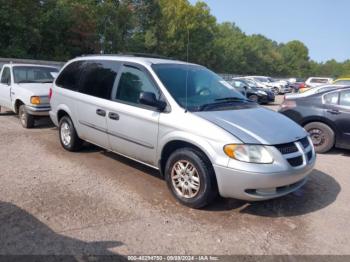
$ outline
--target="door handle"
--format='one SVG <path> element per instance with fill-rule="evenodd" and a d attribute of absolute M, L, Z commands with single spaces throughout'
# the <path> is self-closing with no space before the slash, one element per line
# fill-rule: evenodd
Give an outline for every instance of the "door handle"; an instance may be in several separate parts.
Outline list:
<path fill-rule="evenodd" d="M 327 112 L 332 114 L 336 115 L 341 113 L 339 110 L 335 109 L 329 109 L 331 110 L 327 110 Z"/>
<path fill-rule="evenodd" d="M 106 115 L 106 111 L 101 109 L 97 109 L 96 112 L 97 115 L 105 117 Z"/>
<path fill-rule="evenodd" d="M 110 112 L 108 116 L 109 116 L 110 119 L 115 120 L 119 120 L 119 114 Z"/>

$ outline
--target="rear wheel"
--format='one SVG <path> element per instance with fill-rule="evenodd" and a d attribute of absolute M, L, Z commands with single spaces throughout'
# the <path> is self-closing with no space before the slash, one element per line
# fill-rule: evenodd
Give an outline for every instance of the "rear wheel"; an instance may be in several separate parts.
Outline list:
<path fill-rule="evenodd" d="M 34 116 L 33 116 L 27 113 L 26 108 L 25 110 L 25 105 L 21 105 L 19 108 L 18 113 L 21 124 L 24 128 L 30 128 L 34 127 L 34 121 L 35 123 Z"/>
<path fill-rule="evenodd" d="M 72 121 L 69 116 L 65 116 L 63 117 L 62 117 L 59 123 L 59 134 L 61 145 L 67 150 L 72 152 L 77 151 L 82 147 L 83 142 L 78 136 Z"/>
<path fill-rule="evenodd" d="M 190 148 L 182 148 L 184 149 L 179 149 L 172 153 L 167 161 L 165 169 L 165 178 L 172 193 L 179 202 L 191 208 L 200 208 L 212 202 L 218 195 L 217 187 L 214 170 L 211 164 L 202 153 Z"/>
<path fill-rule="evenodd" d="M 313 122 L 306 125 L 304 126 L 305 130 L 309 133 L 315 148 L 316 153 L 324 153 L 328 151 L 333 147 L 335 142 L 335 138 L 334 131 L 327 125 L 323 123 L 319 122 Z"/>
<path fill-rule="evenodd" d="M 248 95 L 248 99 L 255 102 L 258 102 L 258 96 L 256 95 L 250 95 L 249 97 Z"/>

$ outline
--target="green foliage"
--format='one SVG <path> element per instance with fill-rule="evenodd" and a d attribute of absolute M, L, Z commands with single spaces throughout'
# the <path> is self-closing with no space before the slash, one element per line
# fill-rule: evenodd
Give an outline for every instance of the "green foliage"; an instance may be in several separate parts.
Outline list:
<path fill-rule="evenodd" d="M 224 73 L 247 74 L 305 77 L 311 75 L 320 75 L 336 77 L 345 76 L 350 76 L 350 60 L 341 63 L 331 60 L 324 63 L 317 63 L 309 59 L 307 47 L 301 41 L 293 41 L 283 44 L 279 44 L 261 35 L 247 35 L 243 32 L 233 23 L 217 23 L 216 18 L 211 14 L 208 6 L 203 2 L 198 2 L 193 6 L 186 0 L 25 0 L 0 0 L 0 56 L 5 57 L 67 60 L 83 54 L 104 52 L 108 53 L 133 52 L 154 53 L 205 65 L 217 72 Z"/>

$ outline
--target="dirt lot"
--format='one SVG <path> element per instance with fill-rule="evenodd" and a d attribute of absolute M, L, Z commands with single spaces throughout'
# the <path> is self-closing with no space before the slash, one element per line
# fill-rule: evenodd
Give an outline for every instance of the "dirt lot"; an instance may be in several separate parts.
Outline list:
<path fill-rule="evenodd" d="M 266 202 L 250 203 L 231 199 L 219 200 L 211 206 L 203 210 L 193 210 L 177 204 L 156 171 L 92 146 L 79 153 L 70 153 L 63 150 L 59 143 L 57 129 L 44 120 L 39 128 L 26 130 L 21 127 L 16 116 L 3 112 L 0 116 L 0 254 L 149 254 L 350 254 L 350 208 L 350 151 L 336 150 L 324 155 L 319 155 L 316 166 L 308 182 L 301 190 L 282 198 Z"/>

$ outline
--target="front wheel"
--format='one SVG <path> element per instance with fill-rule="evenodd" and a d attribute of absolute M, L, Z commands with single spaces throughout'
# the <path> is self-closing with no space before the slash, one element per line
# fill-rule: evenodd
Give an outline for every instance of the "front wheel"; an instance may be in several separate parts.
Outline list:
<path fill-rule="evenodd" d="M 335 138 L 334 131 L 327 125 L 323 123 L 319 122 L 313 122 L 308 124 L 304 127 L 307 132 L 309 133 L 316 151 L 318 153 L 324 153 L 328 151 L 333 147 L 335 142 Z"/>
<path fill-rule="evenodd" d="M 21 124 L 24 128 L 33 128 L 35 123 L 34 116 L 27 113 L 26 108 L 25 110 L 25 105 L 21 105 L 19 108 L 18 113 Z"/>
<path fill-rule="evenodd" d="M 252 101 L 257 103 L 258 101 L 258 96 L 256 95 L 252 95 L 248 96 L 248 99 Z"/>
<path fill-rule="evenodd" d="M 272 91 L 273 91 L 275 95 L 278 95 L 280 92 L 279 88 L 275 87 L 274 87 Z"/>
<path fill-rule="evenodd" d="M 63 116 L 59 123 L 59 135 L 61 144 L 63 147 L 65 149 L 72 152 L 78 151 L 82 146 L 83 142 L 78 136 L 72 121 L 69 116 Z"/>
<path fill-rule="evenodd" d="M 165 169 L 165 177 L 167 184 L 175 198 L 181 203 L 192 208 L 200 208 L 209 204 L 217 197 L 218 193 L 214 170 L 208 159 L 200 152 L 191 148 L 182 148 L 184 149 L 179 149 L 172 153 L 167 161 Z"/>

